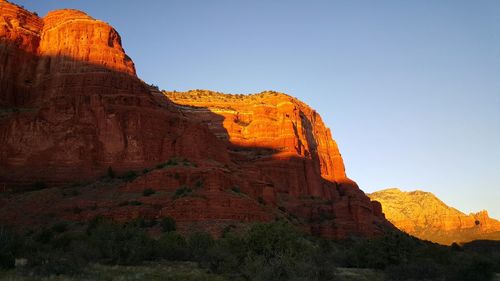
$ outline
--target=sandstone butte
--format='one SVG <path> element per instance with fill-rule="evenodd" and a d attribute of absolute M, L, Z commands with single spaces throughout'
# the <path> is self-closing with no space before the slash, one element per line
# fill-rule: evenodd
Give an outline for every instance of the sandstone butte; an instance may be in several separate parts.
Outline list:
<path fill-rule="evenodd" d="M 346 176 L 341 155 L 335 142 L 316 111 L 294 98 L 277 92 L 265 92 L 248 96 L 223 94 L 201 90 L 184 93 L 160 92 L 137 78 L 133 62 L 124 52 L 119 34 L 108 24 L 75 10 L 59 10 L 50 12 L 43 18 L 7 1 L 0 1 L 0 222 L 21 228 L 28 225 L 46 226 L 61 220 L 83 222 L 102 215 L 122 222 L 137 219 L 158 219 L 169 216 L 175 219 L 181 232 L 203 229 L 217 235 L 225 229 L 251 222 L 285 219 L 293 222 L 312 234 L 335 238 L 357 235 L 371 236 L 381 234 L 384 225 L 390 225 L 383 216 L 380 204 L 372 201 Z"/>
<path fill-rule="evenodd" d="M 392 188 L 379 191 L 368 195 L 372 200 L 376 200 L 382 204 L 382 209 L 388 220 L 401 230 L 421 239 L 427 240 L 446 245 L 449 245 L 455 242 L 459 243 L 482 239 L 500 240 L 500 222 L 489 217 L 487 211 L 481 211 L 467 215 L 454 208 L 448 206 L 440 200 L 433 193 L 421 191 L 404 192 L 396 188 Z"/>

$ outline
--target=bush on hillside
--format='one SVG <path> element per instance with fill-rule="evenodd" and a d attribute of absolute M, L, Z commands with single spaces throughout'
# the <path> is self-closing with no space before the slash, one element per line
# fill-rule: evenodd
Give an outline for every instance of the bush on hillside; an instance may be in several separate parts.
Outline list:
<path fill-rule="evenodd" d="M 245 236 L 246 252 L 242 271 L 244 276 L 253 280 L 306 280 L 310 278 L 317 280 L 333 280 L 333 272 L 320 271 L 320 267 L 314 263 L 313 257 L 318 254 L 318 249 L 314 243 L 303 235 L 293 226 L 285 222 L 277 222 L 269 224 L 258 224 L 252 227 Z"/>
<path fill-rule="evenodd" d="M 148 188 L 144 190 L 143 191 L 143 196 L 147 196 L 145 197 L 152 195 L 156 193 L 153 189 L 149 188 Z"/>
<path fill-rule="evenodd" d="M 137 178 L 138 176 L 138 174 L 134 171 L 128 171 L 120 178 L 127 182 L 131 182 Z"/>
<path fill-rule="evenodd" d="M 10 231 L 6 227 L 0 226 L 0 268 L 8 269 L 9 268 L 13 268 L 15 264 L 15 254 L 18 247 L 18 242 L 16 236 Z"/>
<path fill-rule="evenodd" d="M 164 219 L 163 217 L 160 223 L 161 228 L 163 232 L 171 232 L 176 230 L 176 223 L 174 219 L 170 217 L 165 217 Z"/>
<path fill-rule="evenodd" d="M 187 240 L 188 244 L 188 248 L 190 253 L 191 258 L 195 261 L 201 262 L 206 260 L 209 249 L 213 246 L 215 242 L 213 238 L 209 233 L 203 232 L 195 232 L 189 236 Z"/>
<path fill-rule="evenodd" d="M 98 225 L 90 231 L 89 238 L 89 244 L 99 251 L 100 261 L 106 264 L 122 264 L 127 265 L 138 264 L 152 256 L 153 242 L 151 238 L 142 230 L 129 225 L 122 225 L 114 223 L 103 223 Z"/>
<path fill-rule="evenodd" d="M 174 261 L 181 261 L 189 259 L 189 254 L 186 240 L 183 236 L 175 232 L 169 232 L 164 234 L 156 241 L 154 249 L 155 257 L 169 260 Z"/>

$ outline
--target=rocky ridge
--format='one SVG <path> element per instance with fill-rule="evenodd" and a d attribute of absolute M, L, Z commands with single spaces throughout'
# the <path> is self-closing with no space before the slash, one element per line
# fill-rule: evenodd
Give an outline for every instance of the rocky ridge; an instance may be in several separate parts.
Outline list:
<path fill-rule="evenodd" d="M 419 238 L 442 244 L 449 245 L 454 242 L 458 243 L 481 239 L 487 239 L 500 240 L 500 222 L 494 219 L 490 218 L 485 210 L 467 215 L 454 208 L 450 207 L 437 198 L 435 195 L 429 192 L 419 191 L 404 192 L 396 188 L 391 188 L 372 193 L 367 195 L 372 199 L 381 203 L 383 212 L 389 221 L 390 221 L 399 229 Z"/>
<path fill-rule="evenodd" d="M 177 220 L 181 232 L 205 229 L 217 235 L 227 228 L 250 222 L 283 219 L 292 221 L 308 232 L 334 238 L 341 238 L 352 234 L 377 235 L 387 222 L 382 215 L 380 205 L 371 201 L 345 174 L 343 162 L 336 143 L 316 112 L 303 103 L 287 95 L 271 92 L 247 96 L 225 95 L 207 91 L 193 91 L 186 93 L 159 92 L 136 77 L 134 65 L 121 46 L 120 35 L 110 26 L 77 10 L 57 10 L 42 18 L 6 1 L 0 1 L 0 189 L 0 222 L 16 226 L 47 225 L 62 220 L 87 221 L 100 215 L 124 222 L 139 219 L 152 221 L 168 216 Z"/>

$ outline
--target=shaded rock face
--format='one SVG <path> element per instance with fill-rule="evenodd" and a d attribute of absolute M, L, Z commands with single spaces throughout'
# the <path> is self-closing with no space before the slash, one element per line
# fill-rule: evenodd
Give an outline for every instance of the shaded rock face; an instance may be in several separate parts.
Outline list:
<path fill-rule="evenodd" d="M 449 245 L 455 242 L 466 242 L 481 239 L 489 239 L 500 240 L 500 222 L 489 217 L 487 211 L 483 211 L 467 215 L 454 208 L 448 206 L 431 193 L 420 191 L 404 192 L 395 188 L 375 192 L 367 195 L 373 200 L 380 202 L 384 213 L 388 220 L 392 222 L 399 229 L 419 238 L 442 244 Z"/>
<path fill-rule="evenodd" d="M 124 53 L 119 35 L 112 27 L 79 11 L 71 10 L 54 11 L 42 18 L 6 1 L 0 1 L 0 189 L 0 222 L 16 225 L 45 224 L 62 219 L 84 221 L 102 215 L 122 222 L 138 218 L 153 219 L 169 216 L 177 220 L 180 230 L 186 232 L 201 228 L 217 234 L 229 226 L 256 221 L 269 221 L 280 218 L 292 221 L 311 233 L 339 239 L 351 234 L 374 235 L 381 233 L 380 226 L 388 224 L 381 212 L 380 206 L 370 200 L 345 174 L 343 162 L 336 143 L 316 112 L 301 102 L 287 95 L 270 92 L 247 96 L 226 95 L 205 91 L 194 91 L 186 93 L 162 93 L 148 86 L 136 76 L 133 61 Z M 106 174 L 129 175 L 122 179 L 110 178 L 102 179 Z M 22 193 L 18 191 L 34 187 L 46 189 Z M 145 189 L 154 190 L 154 196 L 141 195 Z"/>
<path fill-rule="evenodd" d="M 229 95 L 203 90 L 183 92 L 163 92 L 184 115 L 205 125 L 222 141 L 226 143 L 232 160 L 240 167 L 243 180 L 235 182 L 250 194 L 256 184 L 248 185 L 247 179 L 258 180 L 264 187 L 260 195 L 265 201 L 278 206 L 294 216 L 308 219 L 311 226 L 311 231 L 334 237 L 344 237 L 349 233 L 375 234 L 379 229 L 373 227 L 374 221 L 383 222 L 383 216 L 376 204 L 368 199 L 355 183 L 346 177 L 343 161 L 335 141 L 317 113 L 308 106 L 294 98 L 284 94 L 273 92 L 266 92 L 250 95 Z"/>
<path fill-rule="evenodd" d="M 148 87 L 136 77 L 133 63 L 123 50 L 118 33 L 106 23 L 94 19 L 81 12 L 73 10 L 63 10 L 52 12 L 42 19 L 18 7 L 5 2 L 0 2 L 0 27 L 1 33 L 0 58 L 2 62 L 0 74 L 2 93 L 0 98 L 3 109 L 0 121 L 0 181 L 22 186 L 35 180 L 53 183 L 89 179 L 102 175 L 108 166 L 120 171 L 154 165 L 163 159 L 177 155 L 212 158 L 222 162 L 229 160 L 223 148 L 207 130 L 156 103 L 152 97 Z"/>
<path fill-rule="evenodd" d="M 286 190 L 295 196 L 305 195 L 320 196 L 326 195 L 320 182 L 307 180 L 322 178 L 332 182 L 346 180 L 345 168 L 337 144 L 332 138 L 330 130 L 324 125 L 319 114 L 303 103 L 290 96 L 274 92 L 266 92 L 250 95 L 230 95 L 207 91 L 191 91 L 186 93 L 170 92 L 164 93 L 170 100 L 177 104 L 179 109 L 193 120 L 206 124 L 214 134 L 227 143 L 234 158 L 242 160 L 246 163 L 251 162 L 253 166 L 258 166 L 277 182 L 287 186 Z M 273 172 L 281 162 L 293 162 L 294 157 L 301 160 L 297 169 L 278 173 Z M 281 180 L 277 174 L 283 175 Z"/>

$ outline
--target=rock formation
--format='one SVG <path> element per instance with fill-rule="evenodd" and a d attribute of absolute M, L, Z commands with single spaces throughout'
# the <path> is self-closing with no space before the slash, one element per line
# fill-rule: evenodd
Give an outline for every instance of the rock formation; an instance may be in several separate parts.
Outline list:
<path fill-rule="evenodd" d="M 308 106 L 294 98 L 287 95 L 270 91 L 251 95 L 229 95 L 203 90 L 197 90 L 182 93 L 176 92 L 163 92 L 185 116 L 207 126 L 213 133 L 227 145 L 231 158 L 243 171 L 242 178 L 256 179 L 265 186 L 260 194 L 254 194 L 295 216 L 305 218 L 315 223 L 312 231 L 335 237 L 343 237 L 347 234 L 359 231 L 369 233 L 373 222 L 372 214 L 382 217 L 376 202 L 370 202 L 354 182 L 346 177 L 344 165 L 336 143 L 331 136 L 330 130 L 326 128 L 318 114 Z M 251 184 L 241 180 L 236 183 L 247 193 L 252 193 L 257 183 Z M 350 221 L 354 217 L 358 225 L 351 225 Z M 344 225 L 340 229 L 334 225 Z M 353 228 L 344 233 L 345 228 Z"/>
<path fill-rule="evenodd" d="M 373 193 L 368 195 L 372 200 L 376 200 L 382 204 L 382 209 L 388 220 L 392 222 L 397 228 L 419 238 L 442 244 L 449 245 L 455 242 L 466 242 L 479 239 L 489 239 L 500 240 L 500 222 L 489 217 L 487 211 L 483 211 L 467 215 L 454 208 L 448 206 L 440 200 L 433 193 L 420 191 L 404 192 L 396 188 L 392 188 Z"/>
<path fill-rule="evenodd" d="M 148 87 L 136 77 L 133 63 L 123 50 L 118 33 L 106 23 L 93 19 L 80 11 L 64 10 L 51 12 L 43 19 L 7 2 L 0 2 L 0 34 L 1 38 L 0 55 L 1 66 L 0 77 L 2 93 L 0 100 L 3 108 L 0 123 L 0 182 L 5 182 L 13 187 L 28 184 L 34 180 L 52 183 L 91 179 L 103 175 L 109 165 L 119 172 L 153 165 L 175 155 L 212 158 L 223 162 L 228 160 L 223 148 L 207 130 L 158 105 L 153 99 Z"/>
<path fill-rule="evenodd" d="M 201 228 L 218 234 L 225 228 L 248 222 L 287 219 L 315 234 L 338 238 L 353 234 L 374 235 L 381 233 L 381 225 L 387 225 L 378 203 L 370 201 L 354 182 L 346 177 L 341 156 L 334 140 L 316 112 L 303 103 L 287 95 L 269 92 L 247 96 L 225 95 L 207 91 L 192 91 L 185 93 L 162 93 L 144 83 L 136 75 L 133 62 L 123 51 L 119 34 L 110 26 L 77 10 L 57 10 L 42 18 L 6 1 L 0 1 L 0 157 L 0 222 L 14 225 L 47 224 L 59 220 L 87 221 L 99 215 L 122 221 L 137 219 L 155 220 L 169 215 L 177 220 L 180 230 L 185 232 Z"/>

